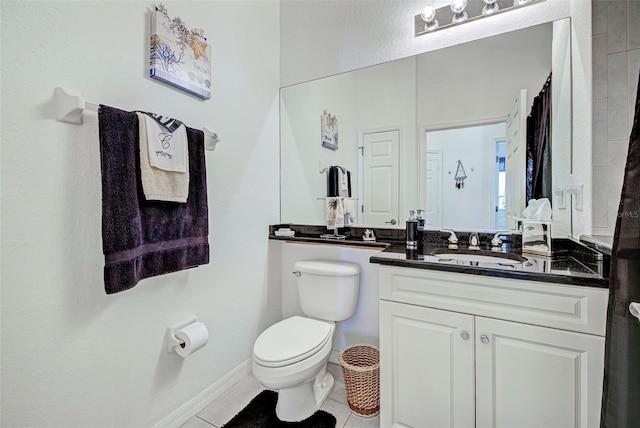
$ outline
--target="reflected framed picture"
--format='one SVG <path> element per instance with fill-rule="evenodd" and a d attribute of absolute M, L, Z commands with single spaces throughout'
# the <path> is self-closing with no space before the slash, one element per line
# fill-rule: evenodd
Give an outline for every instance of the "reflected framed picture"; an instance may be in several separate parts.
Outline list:
<path fill-rule="evenodd" d="M 338 122 L 337 117 L 330 114 L 325 110 L 322 115 L 321 120 L 321 136 L 322 146 L 328 148 L 332 150 L 338 150 Z"/>
<path fill-rule="evenodd" d="M 204 30 L 200 29 L 189 30 L 179 17 L 171 19 L 164 8 L 159 7 L 152 13 L 151 22 L 150 61 L 150 77 L 202 99 L 211 99 L 211 49 L 204 35 Z"/>

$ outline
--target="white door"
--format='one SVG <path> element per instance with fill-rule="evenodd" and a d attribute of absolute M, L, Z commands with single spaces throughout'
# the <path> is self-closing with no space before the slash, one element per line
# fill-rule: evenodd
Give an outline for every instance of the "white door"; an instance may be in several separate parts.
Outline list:
<path fill-rule="evenodd" d="M 442 227 L 442 222 L 441 214 L 442 182 L 441 168 L 442 160 L 442 152 L 428 150 L 426 161 L 426 212 L 425 225 L 433 227 Z"/>
<path fill-rule="evenodd" d="M 381 403 L 380 426 L 401 428 L 458 427 L 472 427 L 474 423 L 474 324 L 474 316 L 381 300 L 380 305 L 380 347 L 386 351 L 382 356 L 380 372 L 381 388 Z"/>
<path fill-rule="evenodd" d="M 602 385 L 602 369 L 604 362 L 604 337 L 491 319 L 476 316 L 476 395 L 477 427 L 519 427 L 523 428 L 584 427 L 599 427 L 600 404 Z"/>
<path fill-rule="evenodd" d="M 363 223 L 368 226 L 385 226 L 394 225 L 399 222 L 399 175 L 398 171 L 399 155 L 399 130 L 367 133 L 363 135 L 363 199 L 361 203 L 361 211 L 363 215 Z"/>
<path fill-rule="evenodd" d="M 500 230 L 504 230 L 506 227 L 505 209 L 506 211 L 505 200 L 505 183 L 506 173 L 503 165 L 501 168 L 501 158 L 506 166 L 506 141 L 496 141 L 496 153 L 494 171 L 494 194 L 495 216 L 495 229 Z"/>
<path fill-rule="evenodd" d="M 526 89 L 521 89 L 512 106 L 507 122 L 506 176 L 505 193 L 506 191 L 506 229 L 515 229 L 518 218 L 522 217 L 522 212 L 526 207 L 526 133 L 527 99 Z"/>

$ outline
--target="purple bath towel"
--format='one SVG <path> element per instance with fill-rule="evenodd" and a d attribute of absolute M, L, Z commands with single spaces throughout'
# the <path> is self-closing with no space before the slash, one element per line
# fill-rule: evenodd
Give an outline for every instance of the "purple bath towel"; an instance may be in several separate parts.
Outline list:
<path fill-rule="evenodd" d="M 187 203 L 147 201 L 144 196 L 140 177 L 138 119 L 135 112 L 128 112 L 102 105 L 98 108 L 102 179 L 102 219 L 103 251 L 105 255 L 104 279 L 106 294 L 112 294 L 132 288 L 142 279 L 198 266 L 209 262 L 208 226 L 208 211 L 203 131 L 187 128 L 190 179 Z"/>

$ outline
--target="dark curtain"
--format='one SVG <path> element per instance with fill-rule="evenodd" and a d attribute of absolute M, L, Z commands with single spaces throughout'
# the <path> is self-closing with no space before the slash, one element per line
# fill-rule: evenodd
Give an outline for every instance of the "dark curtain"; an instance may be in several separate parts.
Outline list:
<path fill-rule="evenodd" d="M 607 323 L 601 427 L 615 428 L 626 427 L 640 427 L 640 321 L 629 312 L 629 303 L 640 302 L 640 84 L 638 90 L 635 108 L 635 116 L 629 145 L 623 185 L 613 243 L 610 282 L 610 290 Z"/>
<path fill-rule="evenodd" d="M 551 165 L 551 75 L 549 75 L 541 91 L 534 99 L 531 112 L 527 118 L 527 134 L 526 138 L 527 154 L 527 200 L 545 198 L 552 200 Z"/>

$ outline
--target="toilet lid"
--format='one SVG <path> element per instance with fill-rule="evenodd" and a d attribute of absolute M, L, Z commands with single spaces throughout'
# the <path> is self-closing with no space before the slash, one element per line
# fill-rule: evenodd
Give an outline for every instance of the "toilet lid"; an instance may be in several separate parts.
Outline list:
<path fill-rule="evenodd" d="M 254 356 L 261 365 L 272 367 L 288 365 L 304 359 L 315 353 L 331 339 L 331 323 L 311 319 L 298 316 L 294 316 L 277 323 L 268 328 L 259 336 L 254 345 Z"/>

